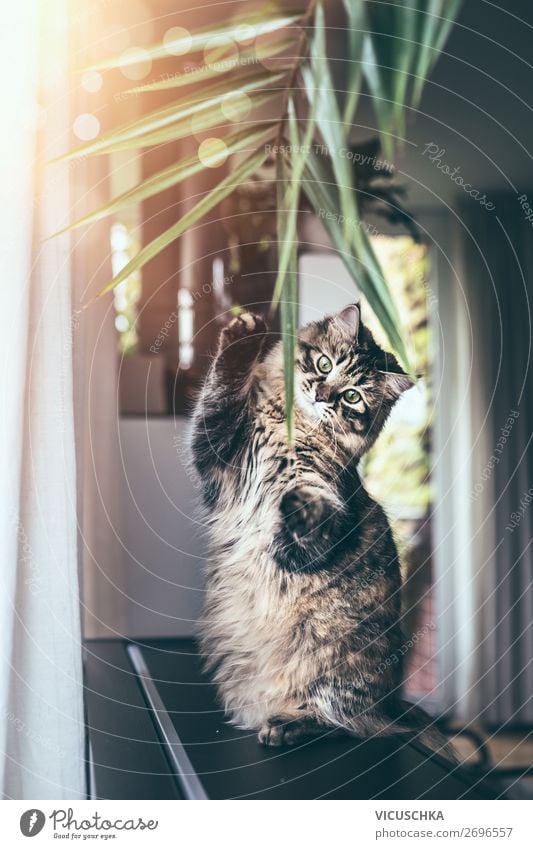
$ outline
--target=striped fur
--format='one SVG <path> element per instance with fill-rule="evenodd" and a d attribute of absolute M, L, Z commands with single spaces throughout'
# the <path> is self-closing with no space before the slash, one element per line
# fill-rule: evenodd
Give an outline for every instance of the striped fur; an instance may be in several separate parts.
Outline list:
<path fill-rule="evenodd" d="M 262 743 L 279 745 L 337 728 L 363 735 L 399 730 L 391 717 L 398 713 L 396 696 L 401 683 L 401 662 L 386 663 L 388 658 L 401 658 L 400 577 L 397 554 L 386 516 L 365 490 L 357 472 L 358 461 L 379 434 L 395 401 L 410 382 L 391 355 L 382 351 L 360 321 L 357 306 L 306 327 L 299 335 L 296 369 L 295 445 L 287 446 L 281 343 L 270 345 L 263 319 L 247 313 L 234 320 L 222 332 L 220 345 L 195 410 L 192 443 L 194 462 L 204 484 L 205 524 L 210 540 L 206 598 L 201 627 L 202 650 L 228 716 L 239 727 L 257 730 Z M 348 388 L 356 388 L 361 396 L 355 404 L 346 404 L 341 395 Z M 333 367 L 327 375 L 319 371 L 316 358 L 326 355 Z"/>

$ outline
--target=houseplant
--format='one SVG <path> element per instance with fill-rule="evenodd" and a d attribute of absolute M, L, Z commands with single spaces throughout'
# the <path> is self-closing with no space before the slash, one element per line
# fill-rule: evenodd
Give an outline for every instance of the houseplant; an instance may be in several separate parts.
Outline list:
<path fill-rule="evenodd" d="M 71 225 L 69 229 L 98 220 L 176 185 L 244 149 L 247 155 L 230 173 L 222 171 L 218 183 L 168 229 L 146 245 L 101 291 L 101 295 L 120 283 L 181 235 L 254 174 L 273 149 L 276 160 L 278 270 L 272 305 L 280 307 L 284 353 L 288 426 L 291 433 L 297 292 L 296 288 L 297 216 L 302 194 L 317 213 L 326 210 L 332 214 L 321 216 L 332 242 L 376 316 L 404 367 L 412 373 L 394 301 L 365 229 L 359 225 L 361 214 L 354 169 L 343 152 L 348 148 L 363 84 L 372 100 L 384 152 L 389 158 L 394 152 L 393 140 L 404 137 L 406 110 L 417 108 L 425 82 L 443 47 L 461 3 L 456 0 L 343 0 L 345 19 L 345 48 L 346 88 L 341 91 L 334 86 L 328 49 L 326 3 L 322 0 L 310 0 L 290 14 L 265 2 L 263 11 L 204 30 L 179 33 L 174 40 L 148 47 L 145 52 L 154 62 L 175 55 L 200 55 L 217 40 L 229 40 L 237 46 L 238 59 L 232 63 L 204 61 L 194 74 L 180 72 L 134 90 L 138 92 L 176 90 L 179 98 L 68 153 L 65 159 L 154 146 L 187 137 L 192 118 L 197 129 L 214 131 L 211 148 L 173 164 Z M 250 121 L 242 131 L 232 133 L 221 119 L 219 103 L 245 101 L 253 109 L 273 100 L 279 105 L 277 119 L 266 122 Z M 124 56 L 97 64 L 93 69 L 104 70 L 124 65 Z M 281 57 L 275 68 L 269 67 L 269 59 Z"/>

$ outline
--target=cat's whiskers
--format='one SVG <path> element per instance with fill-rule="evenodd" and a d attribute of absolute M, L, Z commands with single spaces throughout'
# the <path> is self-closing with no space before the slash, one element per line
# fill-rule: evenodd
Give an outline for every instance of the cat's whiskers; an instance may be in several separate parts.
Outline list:
<path fill-rule="evenodd" d="M 348 439 L 349 441 L 349 436 L 347 432 L 341 422 L 340 417 L 338 417 L 337 422 L 338 425 L 343 434 L 347 441 Z"/>
<path fill-rule="evenodd" d="M 323 421 L 324 420 L 320 418 L 312 422 L 312 425 L 306 430 L 305 431 L 305 436 L 308 437 L 313 435 L 319 428 Z"/>

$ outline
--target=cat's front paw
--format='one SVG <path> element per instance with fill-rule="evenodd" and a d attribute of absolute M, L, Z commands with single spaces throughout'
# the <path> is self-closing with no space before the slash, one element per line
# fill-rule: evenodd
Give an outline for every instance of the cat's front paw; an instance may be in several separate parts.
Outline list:
<path fill-rule="evenodd" d="M 263 746 L 277 747 L 294 745 L 322 734 L 326 733 L 326 728 L 322 726 L 311 716 L 303 716 L 296 719 L 290 716 L 279 715 L 268 719 L 258 733 L 258 740 Z"/>
<path fill-rule="evenodd" d="M 284 495 L 281 501 L 280 510 L 287 530 L 295 542 L 303 541 L 316 531 L 320 532 L 322 540 L 327 541 L 330 533 L 330 520 L 333 515 L 332 505 L 311 487 L 300 487 L 291 490 Z"/>
<path fill-rule="evenodd" d="M 230 322 L 222 331 L 220 343 L 221 349 L 227 353 L 231 352 L 238 356 L 245 351 L 257 351 L 262 343 L 264 335 L 267 331 L 267 327 L 264 320 L 261 316 L 248 312 L 244 312 L 231 320 Z"/>

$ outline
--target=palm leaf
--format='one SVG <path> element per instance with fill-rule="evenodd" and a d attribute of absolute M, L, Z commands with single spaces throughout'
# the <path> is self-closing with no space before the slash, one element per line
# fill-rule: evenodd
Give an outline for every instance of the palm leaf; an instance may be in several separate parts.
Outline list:
<path fill-rule="evenodd" d="M 297 224 L 301 183 L 309 148 L 314 134 L 315 124 L 315 104 L 311 105 L 302 142 L 300 138 L 294 102 L 291 96 L 288 103 L 287 118 L 291 148 L 291 174 L 287 172 L 285 160 L 281 157 L 277 157 L 277 220 L 278 242 L 281 246 L 278 261 L 278 272 L 272 300 L 273 309 L 280 303 L 280 315 L 284 369 L 284 378 L 287 432 L 289 444 L 293 442 L 294 417 L 294 369 L 297 328 L 297 306 L 298 284 L 297 255 Z"/>
<path fill-rule="evenodd" d="M 365 3 L 351 0 L 343 0 L 348 22 L 348 42 L 347 73 L 346 77 L 347 91 L 343 114 L 343 120 L 346 128 L 351 125 L 358 103 L 361 85 L 362 71 L 362 56 L 367 24 L 366 20 Z"/>
<path fill-rule="evenodd" d="M 337 107 L 336 98 L 332 97 L 333 87 L 329 66 L 325 54 L 325 25 L 322 4 L 318 4 L 316 13 L 315 36 L 311 48 L 311 67 L 302 70 L 309 100 L 316 110 L 317 124 L 330 153 L 331 172 L 326 168 L 324 158 L 311 150 L 306 161 L 306 170 L 308 177 L 305 183 L 306 192 L 318 215 L 323 209 L 335 213 L 339 210 L 344 224 L 331 217 L 324 222 L 352 277 L 373 308 L 392 346 L 407 369 L 411 371 L 405 344 L 399 330 L 400 320 L 382 270 L 366 233 L 362 226 L 353 185 L 353 174 L 347 158 L 340 154 L 345 145 L 342 121 Z"/>
<path fill-rule="evenodd" d="M 407 98 L 407 90 L 411 75 L 411 70 L 416 60 L 419 46 L 417 42 L 419 16 L 419 0 L 405 0 L 401 6 L 395 6 L 394 20 L 396 29 L 396 38 L 391 41 L 394 46 L 393 57 L 393 68 L 394 68 L 392 96 L 396 130 L 402 138 L 405 133 L 405 106 Z"/>
<path fill-rule="evenodd" d="M 196 154 L 154 174 L 133 188 L 115 197 L 109 202 L 54 234 L 50 238 L 102 219 L 118 212 L 125 207 L 139 203 L 188 179 L 205 170 L 205 165 Z M 224 139 L 226 147 L 225 155 L 231 155 L 237 152 L 253 148 L 259 143 L 274 138 L 278 125 L 271 124 L 254 132 L 247 130 L 232 135 Z"/>
<path fill-rule="evenodd" d="M 291 259 L 285 292 L 280 304 L 280 317 L 282 333 L 282 343 L 284 367 L 284 380 L 287 432 L 289 445 L 293 443 L 294 423 L 294 378 L 295 352 L 297 333 L 297 249 L 295 243 L 291 255 Z"/>
<path fill-rule="evenodd" d="M 416 107 L 428 75 L 442 49 L 461 4 L 459 0 L 396 0 L 390 4 L 366 3 L 369 32 L 363 47 L 363 70 L 370 89 L 386 156 L 393 156 L 392 135 L 404 136 L 405 110 L 408 99 L 409 80 L 414 79 L 411 103 Z"/>
<path fill-rule="evenodd" d="M 290 65 L 279 70 L 230 75 L 224 62 L 203 65 L 197 71 L 131 88 L 136 93 L 180 88 L 202 81 L 202 90 L 127 123 L 60 158 L 65 160 L 120 150 L 143 148 L 190 136 L 192 119 L 197 132 L 228 127 L 219 105 L 224 97 L 240 93 L 248 95 L 251 109 L 278 97 L 281 87 L 288 110 L 280 118 L 282 128 L 286 124 L 293 151 L 288 161 L 282 153 L 277 155 L 277 169 L 279 269 L 272 304 L 280 304 L 288 434 L 292 441 L 293 424 L 297 286 L 297 222 L 300 194 L 304 191 L 316 212 L 338 212 L 337 218 L 321 215 L 331 239 L 351 275 L 369 303 L 406 370 L 411 373 L 397 310 L 371 243 L 361 221 L 355 185 L 355 170 L 341 151 L 349 146 L 349 134 L 358 103 L 363 74 L 367 80 L 386 156 L 392 156 L 394 135 L 403 136 L 407 103 L 417 107 L 426 80 L 448 36 L 460 6 L 460 0 L 377 0 L 343 0 L 347 16 L 349 48 L 346 97 L 341 114 L 327 56 L 323 0 L 310 0 L 305 13 L 275 13 L 270 17 L 240 18 L 149 47 L 143 55 L 156 60 L 179 54 L 196 54 L 219 40 L 241 44 L 250 38 L 250 27 L 256 36 L 274 35 L 257 49 L 244 47 L 239 62 L 254 58 L 259 61 L 280 54 L 296 43 L 296 54 Z M 260 166 L 267 156 L 265 147 L 258 149 L 166 231 L 147 245 L 101 290 L 101 295 L 123 281 L 196 223 Z M 128 204 L 137 203 L 202 172 L 206 164 L 191 156 L 163 170 L 66 228 L 72 229 L 110 215 Z M 252 148 L 282 132 L 272 124 L 224 136 L 229 153 Z M 301 145 L 296 99 L 287 88 L 300 85 L 300 73 L 309 103 L 307 125 Z M 92 65 L 99 70 L 136 64 L 140 59 L 133 53 Z M 316 127 L 329 151 L 329 161 L 309 148 Z M 314 24 L 310 42 L 304 37 L 314 8 Z M 292 39 L 282 31 L 295 25 L 300 38 Z"/>
<path fill-rule="evenodd" d="M 262 45 L 246 51 L 239 55 L 238 60 L 226 62 L 222 61 L 211 65 L 201 65 L 193 70 L 173 75 L 167 78 L 131 88 L 125 93 L 130 94 L 147 93 L 178 88 L 212 79 L 237 70 L 246 67 L 248 60 L 253 60 L 257 62 L 272 58 L 286 50 L 294 44 L 294 38 L 288 38 L 270 44 Z"/>
<path fill-rule="evenodd" d="M 283 244 L 287 246 L 288 261 L 283 278 L 283 296 L 280 303 L 280 315 L 284 371 L 285 409 L 288 442 L 292 445 L 294 426 L 294 374 L 297 325 L 297 242 L 294 238 L 292 241 L 285 240 Z M 288 217 L 292 210 L 286 206 L 287 193 L 285 189 L 289 181 L 284 158 L 279 156 L 276 161 L 277 191 L 277 225 L 278 233 L 285 233 L 288 225 Z"/>
<path fill-rule="evenodd" d="M 244 94 L 255 92 L 282 80 L 287 72 L 275 73 L 263 72 L 246 79 L 234 89 L 228 89 L 227 83 L 218 83 L 188 101 L 179 100 L 166 107 L 154 111 L 140 119 L 123 125 L 117 129 L 58 158 L 58 161 L 70 160 L 92 154 L 101 153 L 158 143 L 154 138 L 168 140 L 165 135 L 167 131 L 171 133 L 170 138 L 179 138 L 190 134 L 190 119 L 194 116 L 204 117 L 204 124 L 199 120 L 197 126 L 200 130 L 208 128 L 221 119 L 216 107 L 220 106 L 221 99 L 234 91 Z M 269 91 L 267 97 L 276 97 L 276 92 Z"/>
<path fill-rule="evenodd" d="M 109 146 L 103 153 L 109 153 L 126 150 L 138 150 L 179 140 L 190 136 L 191 130 L 189 121 L 185 120 L 171 125 L 129 141 L 125 141 Z M 217 136 L 228 131 L 228 121 L 225 117 L 218 114 L 217 110 L 210 109 L 203 112 L 195 118 L 195 133 L 210 131 Z M 279 91 L 274 91 L 256 95 L 250 98 L 250 113 L 262 105 L 275 99 L 279 96 Z M 259 119 L 253 119 L 248 115 L 247 122 L 241 121 L 241 125 L 254 127 L 259 123 Z"/>
<path fill-rule="evenodd" d="M 352 219 L 347 235 L 346 229 L 339 225 L 337 211 L 340 207 L 339 195 L 334 176 L 327 171 L 321 159 L 316 153 L 312 152 L 307 160 L 303 181 L 303 188 L 317 215 L 321 218 L 332 241 L 352 278 L 367 300 L 381 324 L 393 349 L 397 353 L 408 373 L 413 373 L 404 341 L 400 331 L 400 322 L 395 303 L 391 295 L 381 268 L 359 218 Z M 324 212 L 334 212 L 333 216 L 328 217 Z"/>
<path fill-rule="evenodd" d="M 394 78 L 391 73 L 394 69 L 393 44 L 386 18 L 383 18 L 383 10 L 374 7 L 368 11 L 369 32 L 365 40 L 363 50 L 363 72 L 368 84 L 381 135 L 384 152 L 387 157 L 391 158 L 393 153 L 393 146 L 392 137 L 398 129 L 396 119 L 397 112 L 394 101 Z"/>
<path fill-rule="evenodd" d="M 291 15 L 275 16 L 270 18 L 252 19 L 248 16 L 240 18 L 213 28 L 202 30 L 168 41 L 164 44 L 160 43 L 143 49 L 143 58 L 149 58 L 153 60 L 167 59 L 173 54 L 187 54 L 200 51 L 210 46 L 214 39 L 227 38 L 238 42 L 242 40 L 242 32 L 248 32 L 252 27 L 255 37 L 271 34 L 295 24 L 301 17 L 300 13 Z M 136 64 L 140 61 L 137 55 L 133 54 L 115 57 L 94 64 L 82 70 L 102 70 L 123 67 Z"/>
<path fill-rule="evenodd" d="M 297 123 L 296 112 L 293 99 L 289 98 L 287 119 L 291 146 L 291 169 L 290 180 L 284 185 L 286 197 L 284 201 L 285 213 L 285 221 L 282 229 L 278 231 L 278 242 L 281 246 L 278 259 L 278 272 L 271 305 L 276 308 L 284 288 L 287 274 L 291 264 L 293 244 L 297 242 L 297 222 L 299 206 L 300 188 L 308 151 L 314 134 L 315 124 L 315 112 L 313 103 L 308 116 L 306 129 L 302 142 L 300 138 Z"/>
<path fill-rule="evenodd" d="M 264 161 L 268 153 L 264 148 L 257 151 L 249 157 L 231 174 L 226 177 L 178 221 L 159 236 L 148 244 L 108 283 L 99 291 L 98 296 L 105 294 L 142 267 L 205 215 L 247 179 Z"/>
<path fill-rule="evenodd" d="M 424 85 L 429 74 L 443 49 L 460 9 L 462 0 L 426 0 L 419 5 L 426 8 L 420 16 L 419 31 L 419 49 L 416 64 L 414 71 L 415 76 L 413 85 L 412 106 L 418 109 Z"/>
<path fill-rule="evenodd" d="M 341 210 L 345 221 L 356 216 L 353 188 L 353 170 L 347 158 L 342 156 L 341 152 L 345 145 L 342 122 L 335 95 L 335 91 L 326 55 L 325 22 L 322 3 L 318 2 L 316 10 L 314 35 L 311 45 L 311 61 L 310 66 L 303 68 L 302 72 L 309 102 L 316 111 L 316 121 L 323 139 L 328 149 L 339 190 Z"/>

